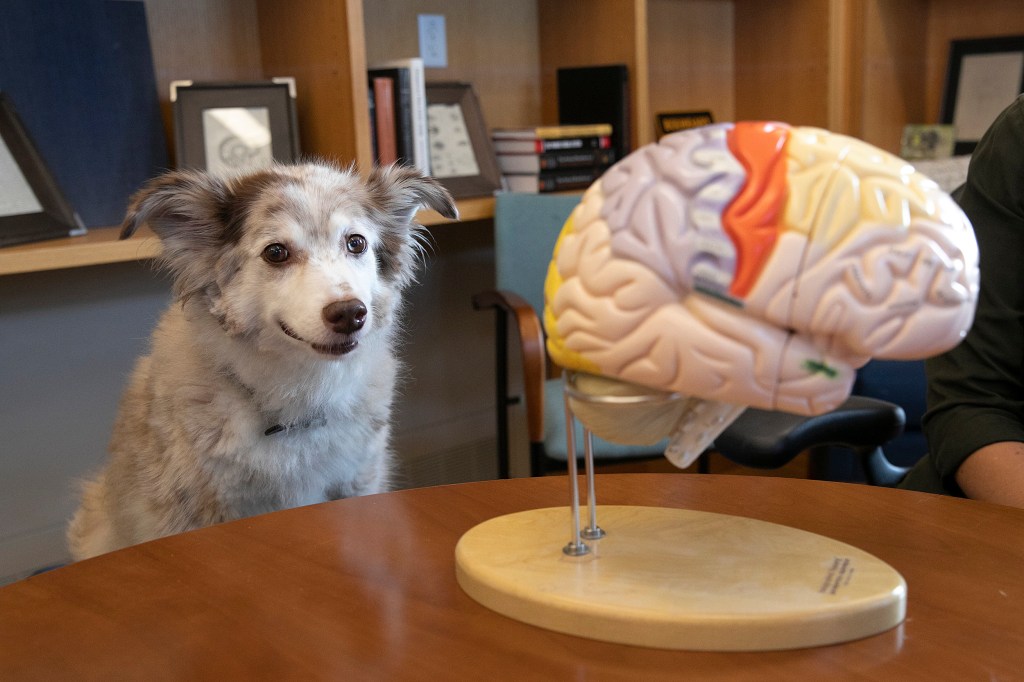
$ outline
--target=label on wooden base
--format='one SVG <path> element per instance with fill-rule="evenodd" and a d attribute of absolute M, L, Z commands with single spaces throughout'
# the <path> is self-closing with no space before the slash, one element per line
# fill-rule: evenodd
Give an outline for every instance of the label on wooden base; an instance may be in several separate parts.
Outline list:
<path fill-rule="evenodd" d="M 882 560 L 845 543 L 794 528 L 748 518 L 683 509 L 628 506 L 600 506 L 596 520 L 608 535 L 589 544 L 591 552 L 578 558 L 564 555 L 571 520 L 569 507 L 532 510 L 491 519 L 463 534 L 456 548 L 457 580 L 464 591 L 479 603 L 512 618 L 552 630 L 598 640 L 667 649 L 742 651 L 791 649 L 844 642 L 876 634 L 898 625 L 905 617 L 907 588 L 902 576 Z"/>

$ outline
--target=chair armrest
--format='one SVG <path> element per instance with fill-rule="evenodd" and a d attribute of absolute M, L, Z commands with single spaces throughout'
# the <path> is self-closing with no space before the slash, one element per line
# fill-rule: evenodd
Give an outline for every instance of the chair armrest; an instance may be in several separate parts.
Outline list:
<path fill-rule="evenodd" d="M 816 446 L 837 445 L 860 451 L 876 448 L 900 434 L 905 426 L 905 414 L 901 406 L 882 400 L 861 396 L 850 396 L 842 405 L 830 412 L 814 416 L 801 416 L 782 412 L 748 409 L 715 440 L 715 449 L 730 460 L 746 466 L 761 468 L 776 468 L 786 464 L 803 451 Z"/>
<path fill-rule="evenodd" d="M 508 290 L 488 290 L 475 294 L 472 298 L 473 307 L 478 310 L 494 309 L 498 317 L 498 335 L 507 333 L 505 323 L 509 319 L 514 320 L 519 340 L 523 375 L 528 434 L 531 443 L 538 443 L 544 440 L 544 384 L 546 377 L 546 353 L 542 326 L 535 310 L 522 296 Z M 504 339 L 500 337 L 497 341 L 499 348 L 503 347 Z M 503 362 L 504 358 L 499 358 L 499 363 Z"/>

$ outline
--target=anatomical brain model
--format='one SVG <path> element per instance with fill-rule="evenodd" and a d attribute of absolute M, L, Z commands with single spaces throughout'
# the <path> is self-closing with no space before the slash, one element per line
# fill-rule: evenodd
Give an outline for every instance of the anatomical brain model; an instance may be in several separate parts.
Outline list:
<path fill-rule="evenodd" d="M 978 290 L 978 253 L 971 226 L 957 204 L 932 181 L 898 158 L 854 139 L 820 130 L 774 123 L 720 124 L 670 135 L 627 156 L 590 187 L 562 230 L 547 277 L 545 323 L 551 357 L 560 365 L 577 373 L 576 394 L 619 395 L 652 389 L 685 398 L 644 421 L 634 413 L 625 423 L 609 424 L 606 415 L 588 416 L 586 405 L 577 402 L 575 412 L 597 434 L 621 442 L 650 442 L 686 431 L 687 420 L 702 424 L 700 432 L 667 456 L 683 467 L 746 406 L 810 415 L 832 410 L 848 397 L 856 369 L 872 358 L 913 359 L 934 355 L 957 344 L 971 324 Z M 718 430 L 705 431 L 708 422 L 723 424 Z"/>

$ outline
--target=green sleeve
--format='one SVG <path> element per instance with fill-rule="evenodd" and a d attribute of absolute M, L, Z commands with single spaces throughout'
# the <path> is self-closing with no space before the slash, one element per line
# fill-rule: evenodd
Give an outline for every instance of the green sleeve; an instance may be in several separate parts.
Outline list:
<path fill-rule="evenodd" d="M 978 448 L 998 441 L 1024 441 L 1024 245 L 1024 95 L 999 116 L 979 144 L 972 157 L 966 182 L 955 197 L 971 221 L 980 247 L 981 288 L 974 324 L 963 342 L 954 349 L 927 362 L 928 388 L 928 409 L 922 422 L 929 445 L 929 455 L 921 465 L 932 466 L 946 493 L 962 494 L 953 477 L 961 463 Z"/>

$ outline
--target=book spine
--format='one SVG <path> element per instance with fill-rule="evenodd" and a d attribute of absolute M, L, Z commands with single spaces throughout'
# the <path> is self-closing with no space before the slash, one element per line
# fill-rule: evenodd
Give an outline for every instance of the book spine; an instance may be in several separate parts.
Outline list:
<path fill-rule="evenodd" d="M 384 76 L 372 78 L 374 97 L 375 124 L 377 151 L 377 162 L 382 165 L 393 163 L 398 159 L 394 102 L 394 84 L 391 78 Z"/>
<path fill-rule="evenodd" d="M 590 186 L 601 174 L 601 169 L 580 169 L 576 170 L 544 173 L 537 174 L 538 192 L 545 192 L 562 191 L 573 189 L 582 189 Z"/>
<path fill-rule="evenodd" d="M 396 133 L 398 145 L 398 157 L 409 165 L 415 165 L 415 150 L 412 111 L 412 91 L 408 68 L 399 68 L 396 80 Z"/>
<path fill-rule="evenodd" d="M 599 167 L 605 168 L 613 163 L 616 155 L 613 149 L 583 149 L 579 150 L 567 150 L 534 154 L 497 154 L 499 166 L 503 173 L 533 173 L 549 170 L 569 168 Z"/>
<path fill-rule="evenodd" d="M 611 136 L 586 136 L 573 138 L 555 139 L 506 139 L 492 138 L 494 152 L 499 153 L 511 153 L 542 154 L 557 151 L 592 149 L 612 149 Z"/>
<path fill-rule="evenodd" d="M 610 136 L 614 134 L 614 128 L 609 123 L 587 123 L 589 124 L 569 125 L 541 126 L 530 128 L 497 128 L 492 131 L 492 137 L 499 139 L 530 139 L 534 138 L 551 139 L 594 136 Z"/>
<path fill-rule="evenodd" d="M 403 73 L 408 75 L 408 117 L 404 118 L 409 132 L 407 137 L 411 139 L 408 153 L 405 157 L 407 161 L 425 175 L 430 173 L 430 151 L 424 61 L 419 57 L 411 57 L 384 62 L 370 68 L 370 71 L 384 71 L 400 79 L 405 77 Z M 407 96 L 402 92 L 400 99 Z"/>
<path fill-rule="evenodd" d="M 535 141 L 535 152 L 542 153 L 563 150 L 598 149 L 611 149 L 611 138 L 608 136 L 590 136 L 588 137 L 562 138 L 560 139 L 539 139 Z"/>
<path fill-rule="evenodd" d="M 411 110 L 415 168 L 425 175 L 430 175 L 430 161 L 429 136 L 427 120 L 427 105 L 425 87 L 425 73 L 422 58 L 409 59 L 410 66 Z"/>
<path fill-rule="evenodd" d="M 370 129 L 370 138 L 372 150 L 372 157 L 375 161 L 378 157 L 377 131 L 376 118 L 375 94 L 372 82 L 368 88 L 369 121 Z"/>
<path fill-rule="evenodd" d="M 585 169 L 578 169 L 542 172 L 535 174 L 509 174 L 504 176 L 508 189 L 513 192 L 532 193 L 541 193 L 585 189 L 591 185 L 603 172 L 603 168 L 589 168 Z"/>

